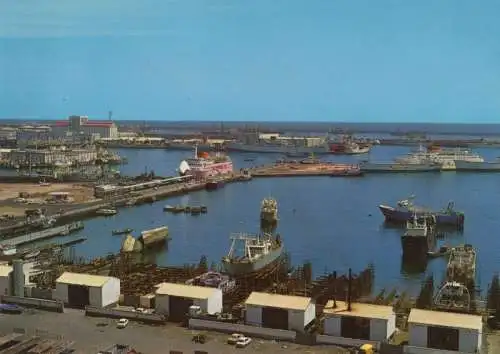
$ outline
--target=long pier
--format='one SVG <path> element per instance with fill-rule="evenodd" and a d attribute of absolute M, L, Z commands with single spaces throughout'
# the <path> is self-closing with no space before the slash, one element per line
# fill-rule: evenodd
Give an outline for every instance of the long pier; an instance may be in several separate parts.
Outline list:
<path fill-rule="evenodd" d="M 74 223 L 58 226 L 47 229 L 40 231 L 29 233 L 25 235 L 19 236 L 13 238 L 1 240 L 0 244 L 4 245 L 15 246 L 33 242 L 44 239 L 53 237 L 58 236 L 66 235 L 70 233 L 84 228 L 83 222 L 74 222 Z"/>

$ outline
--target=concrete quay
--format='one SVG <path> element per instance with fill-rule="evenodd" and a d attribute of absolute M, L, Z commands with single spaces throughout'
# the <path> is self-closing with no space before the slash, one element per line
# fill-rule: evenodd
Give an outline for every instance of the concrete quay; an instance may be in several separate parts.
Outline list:
<path fill-rule="evenodd" d="M 299 177 L 326 176 L 330 176 L 341 173 L 345 171 L 356 171 L 360 168 L 356 165 L 346 164 L 320 163 L 309 164 L 291 163 L 281 163 L 278 164 L 250 169 L 251 177 Z M 353 174 L 354 175 L 346 175 L 346 177 L 353 176 L 357 176 Z"/>

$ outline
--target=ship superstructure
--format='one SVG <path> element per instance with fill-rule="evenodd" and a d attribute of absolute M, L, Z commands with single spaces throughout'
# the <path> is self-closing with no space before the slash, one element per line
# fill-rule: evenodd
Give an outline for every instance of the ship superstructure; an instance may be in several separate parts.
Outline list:
<path fill-rule="evenodd" d="M 280 236 L 273 237 L 271 234 L 253 235 L 242 233 L 231 234 L 231 245 L 227 256 L 222 258 L 222 264 L 226 273 L 234 276 L 247 274 L 255 272 L 263 268 L 279 259 L 283 251 L 283 245 Z"/>
<path fill-rule="evenodd" d="M 435 163 L 440 164 L 442 170 L 456 170 L 456 161 L 479 163 L 483 163 L 484 159 L 477 154 L 467 149 L 455 148 L 451 149 L 437 148 L 436 147 L 425 150 L 421 145 L 418 150 L 395 160 L 399 163 L 410 164 Z"/>
<path fill-rule="evenodd" d="M 416 213 L 414 213 L 413 218 L 407 221 L 405 233 L 401 237 L 403 257 L 403 262 L 408 263 L 426 263 L 427 259 L 427 254 L 434 245 L 434 236 L 435 216 L 430 216 L 418 217 Z"/>
<path fill-rule="evenodd" d="M 197 179 L 204 179 L 212 177 L 231 174 L 233 171 L 233 164 L 229 156 L 218 152 L 213 155 L 211 155 L 206 152 L 198 153 L 198 147 L 194 146 L 194 157 L 182 161 L 179 167 L 179 173 L 182 175 L 191 175 Z"/>

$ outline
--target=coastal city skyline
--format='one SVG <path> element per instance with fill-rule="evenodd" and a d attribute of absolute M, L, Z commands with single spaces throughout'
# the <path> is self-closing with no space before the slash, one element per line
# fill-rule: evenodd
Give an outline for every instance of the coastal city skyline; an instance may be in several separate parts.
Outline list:
<path fill-rule="evenodd" d="M 421 122 L 462 123 L 497 123 L 500 116 L 498 52 L 500 48 L 497 40 L 500 28 L 495 18 L 499 4 L 486 0 L 479 8 L 468 2 L 425 2 L 417 4 L 372 3 L 364 1 L 354 3 L 322 1 L 309 2 L 291 1 L 217 2 L 197 3 L 190 1 L 111 1 L 90 1 L 77 5 L 57 1 L 35 4 L 0 2 L 0 45 L 3 54 L 0 58 L 0 94 L 1 118 L 63 119 L 72 113 L 105 118 L 107 110 L 113 110 L 116 120 L 265 121 Z"/>

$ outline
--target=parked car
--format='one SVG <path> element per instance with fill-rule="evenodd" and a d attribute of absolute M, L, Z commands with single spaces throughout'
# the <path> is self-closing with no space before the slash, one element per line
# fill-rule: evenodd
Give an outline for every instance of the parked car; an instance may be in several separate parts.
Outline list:
<path fill-rule="evenodd" d="M 251 338 L 243 336 L 244 337 L 240 337 L 236 343 L 236 347 L 239 348 L 243 348 L 247 346 L 251 343 Z"/>
<path fill-rule="evenodd" d="M 117 321 L 117 328 L 121 328 L 120 329 L 124 328 L 128 325 L 129 321 L 128 319 L 122 318 Z"/>
<path fill-rule="evenodd" d="M 15 304 L 0 304 L 0 313 L 19 314 L 21 314 L 22 313 L 24 309 L 22 307 Z"/>
<path fill-rule="evenodd" d="M 237 343 L 240 338 L 244 338 L 244 334 L 234 333 L 228 338 L 227 343 L 231 345 L 235 345 Z"/>

